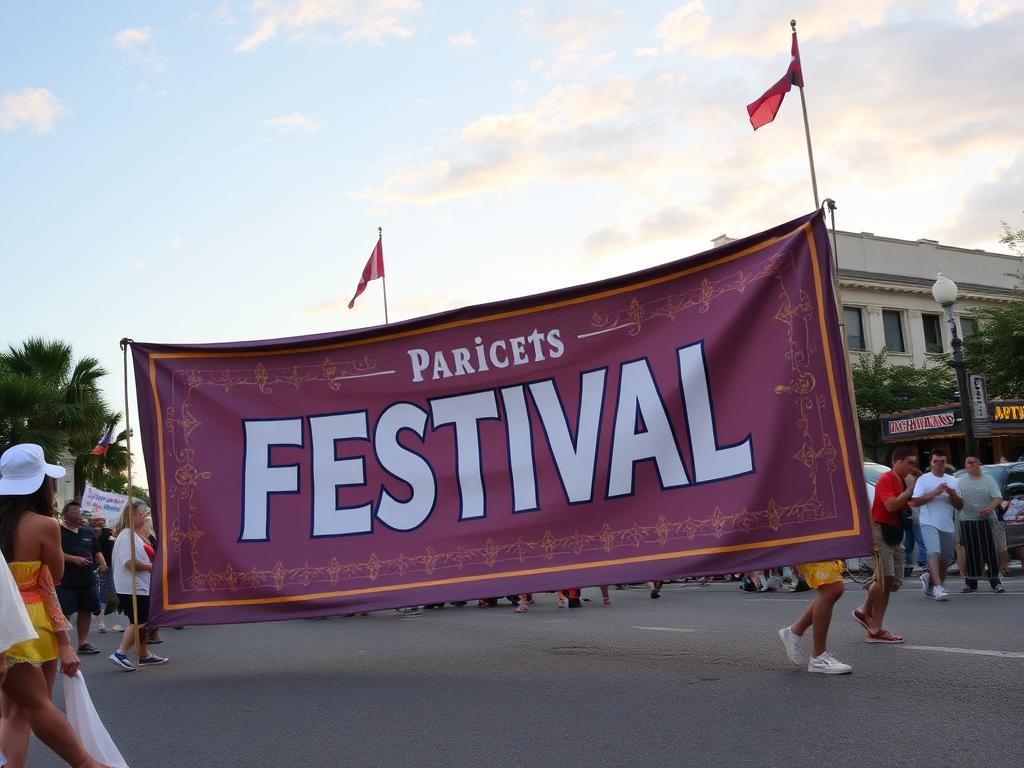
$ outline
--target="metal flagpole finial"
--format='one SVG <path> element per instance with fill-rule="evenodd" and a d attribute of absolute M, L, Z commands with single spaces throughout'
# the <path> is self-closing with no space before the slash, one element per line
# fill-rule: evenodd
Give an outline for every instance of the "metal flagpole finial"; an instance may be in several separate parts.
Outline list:
<path fill-rule="evenodd" d="M 797 23 L 795 19 L 791 19 L 790 24 L 793 31 L 794 33 L 796 29 L 796 23 Z"/>
<path fill-rule="evenodd" d="M 381 228 L 379 225 L 378 230 L 379 237 L 382 237 L 382 226 Z"/>

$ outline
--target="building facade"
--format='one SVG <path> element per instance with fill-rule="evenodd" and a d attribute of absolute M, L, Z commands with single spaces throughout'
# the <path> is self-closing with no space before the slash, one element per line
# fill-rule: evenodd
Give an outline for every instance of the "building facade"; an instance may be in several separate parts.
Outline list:
<path fill-rule="evenodd" d="M 1015 255 L 949 246 L 927 238 L 914 241 L 839 230 L 835 233 L 834 246 L 837 257 L 841 304 L 850 357 L 854 363 L 859 355 L 887 350 L 889 361 L 919 366 L 947 364 L 952 348 L 950 330 L 942 309 L 934 300 L 930 290 L 940 272 L 958 284 L 959 294 L 953 310 L 960 338 L 970 337 L 977 329 L 976 310 L 1021 300 L 1014 274 L 1024 270 L 1024 259 Z M 962 467 L 964 432 L 960 403 L 938 403 L 918 411 L 887 415 L 881 420 L 884 443 L 914 445 L 923 453 L 936 447 L 947 451 L 957 465 Z M 993 434 L 978 441 L 983 460 L 990 463 L 1003 458 L 1014 460 L 1024 452 L 1024 402 L 991 401 L 989 409 Z M 724 235 L 714 240 L 716 246 L 732 240 Z M 1019 361 L 1007 360 L 1007 365 L 1020 365 Z"/>

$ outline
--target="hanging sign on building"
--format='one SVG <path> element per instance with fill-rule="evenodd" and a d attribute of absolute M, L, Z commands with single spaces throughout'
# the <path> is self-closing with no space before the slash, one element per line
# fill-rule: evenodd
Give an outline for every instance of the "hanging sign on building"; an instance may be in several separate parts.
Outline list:
<path fill-rule="evenodd" d="M 983 374 L 968 374 L 968 387 L 972 422 L 975 436 L 980 437 L 988 437 L 992 435 L 992 424 L 989 414 L 986 379 Z"/>
<path fill-rule="evenodd" d="M 291 339 L 208 345 L 132 343 L 143 440 L 159 540 L 152 581 L 153 625 L 211 624 L 336 614 L 592 585 L 626 583 L 848 557 L 871 552 L 865 491 L 830 272 L 829 244 L 820 212 L 750 238 L 646 271 L 587 285 L 367 329 Z"/>

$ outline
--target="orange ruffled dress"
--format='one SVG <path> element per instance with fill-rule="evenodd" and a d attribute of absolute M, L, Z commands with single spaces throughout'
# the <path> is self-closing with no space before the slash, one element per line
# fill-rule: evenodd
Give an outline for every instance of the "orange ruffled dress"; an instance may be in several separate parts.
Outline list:
<path fill-rule="evenodd" d="M 56 632 L 70 630 L 71 626 L 61 611 L 49 569 L 39 561 L 23 562 L 14 561 L 9 565 L 32 624 L 39 637 L 18 644 L 7 650 L 8 663 L 30 663 L 36 666 L 58 658 L 58 644 Z"/>

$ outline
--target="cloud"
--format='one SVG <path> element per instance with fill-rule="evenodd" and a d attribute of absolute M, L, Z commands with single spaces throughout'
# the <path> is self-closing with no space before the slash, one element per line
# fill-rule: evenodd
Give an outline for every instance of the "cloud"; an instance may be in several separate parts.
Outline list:
<path fill-rule="evenodd" d="M 143 270 L 148 266 L 148 262 L 145 260 L 137 260 L 132 262 L 130 266 L 132 270 L 137 271 Z"/>
<path fill-rule="evenodd" d="M 528 90 L 528 86 L 525 80 L 521 79 L 518 79 L 510 84 L 510 89 L 515 93 L 520 95 L 524 94 Z"/>
<path fill-rule="evenodd" d="M 552 18 L 541 18 L 531 8 L 528 13 L 520 13 L 527 33 L 539 39 L 556 44 L 556 49 L 546 73 L 547 78 L 560 79 L 572 75 L 580 77 L 613 60 L 617 56 L 614 51 L 595 53 L 590 50 L 596 45 L 603 43 L 620 31 L 624 14 L 620 11 L 604 14 L 589 11 L 573 13 Z M 531 72 L 544 68 L 544 61 L 538 59 L 530 63 Z"/>
<path fill-rule="evenodd" d="M 535 105 L 521 112 L 484 116 L 464 127 L 446 155 L 421 165 L 403 168 L 392 173 L 380 188 L 364 189 L 356 195 L 383 203 L 404 203 L 427 204 L 518 186 L 530 180 L 560 180 L 611 177 L 636 170 L 637 166 L 666 168 L 672 165 L 658 156 L 656 147 L 665 126 L 664 113 L 673 111 L 680 102 L 679 89 L 685 81 L 677 75 L 658 74 L 639 80 L 623 75 L 610 77 L 593 86 L 575 84 L 551 88 Z"/>
<path fill-rule="evenodd" d="M 47 89 L 28 87 L 19 92 L 13 92 L 0 95 L 0 131 L 13 132 L 23 127 L 37 134 L 51 133 L 57 120 L 68 112 L 62 102 Z"/>
<path fill-rule="evenodd" d="M 212 23 L 221 26 L 235 26 L 237 21 L 232 12 L 230 7 L 227 3 L 223 3 L 212 12 L 209 17 Z"/>
<path fill-rule="evenodd" d="M 644 218 L 632 231 L 620 225 L 607 226 L 591 232 L 584 241 L 582 250 L 587 261 L 595 261 L 609 255 L 620 254 L 633 248 L 655 242 L 689 238 L 709 223 L 709 217 L 677 206 L 669 206 L 660 209 Z"/>
<path fill-rule="evenodd" d="M 448 42 L 449 47 L 461 48 L 477 46 L 477 40 L 471 31 L 467 30 L 460 34 L 449 37 Z"/>
<path fill-rule="evenodd" d="M 115 35 L 112 41 L 113 46 L 125 53 L 124 60 L 143 63 L 159 72 L 164 72 L 167 68 L 165 59 L 159 55 L 151 48 L 152 32 L 151 27 L 127 28 L 119 30 Z"/>
<path fill-rule="evenodd" d="M 130 51 L 137 50 L 145 46 L 149 43 L 151 36 L 151 28 L 145 27 L 143 28 L 126 28 L 118 31 L 115 35 L 113 41 L 114 46 L 124 51 Z"/>
<path fill-rule="evenodd" d="M 321 123 L 315 121 L 297 112 L 263 120 L 264 124 L 278 129 L 285 132 L 299 131 L 305 133 L 311 133 L 317 131 L 322 127 Z"/>
<path fill-rule="evenodd" d="M 240 53 L 254 50 L 284 33 L 290 41 L 334 42 L 335 38 L 323 30 L 334 30 L 343 42 L 381 44 L 390 38 L 406 39 L 414 35 L 408 21 L 420 8 L 420 0 L 256 0 L 250 7 L 256 26 L 233 50 Z"/>
<path fill-rule="evenodd" d="M 761 58 L 788 56 L 788 46 L 781 45 L 789 16 L 780 17 L 777 5 L 756 0 L 740 0 L 732 4 L 728 12 L 710 13 L 701 0 L 689 0 L 665 15 L 653 29 L 654 46 L 641 46 L 633 52 L 639 56 L 669 55 L 684 50 L 701 58 L 720 59 L 740 56 Z M 862 0 L 855 4 L 822 3 L 817 0 L 791 0 L 785 11 L 799 21 L 798 30 L 802 41 L 817 39 L 832 42 L 879 27 L 907 5 L 906 0 Z M 778 35 L 766 35 L 766 30 L 778 29 Z"/>
<path fill-rule="evenodd" d="M 1020 10 L 1019 3 L 1010 2 L 1003 0 L 957 0 L 956 9 L 958 14 L 973 23 L 988 23 L 1002 19 Z"/>
<path fill-rule="evenodd" d="M 936 232 L 934 236 L 942 242 L 967 247 L 980 247 L 999 252 L 1008 252 L 1007 247 L 997 241 L 1002 234 L 1001 221 L 1009 222 L 1015 229 L 1024 224 L 1021 220 L 1024 197 L 1024 143 L 1022 143 L 1014 157 L 1005 167 L 998 170 L 989 178 L 971 187 L 965 195 L 961 207 L 951 222 Z"/>

